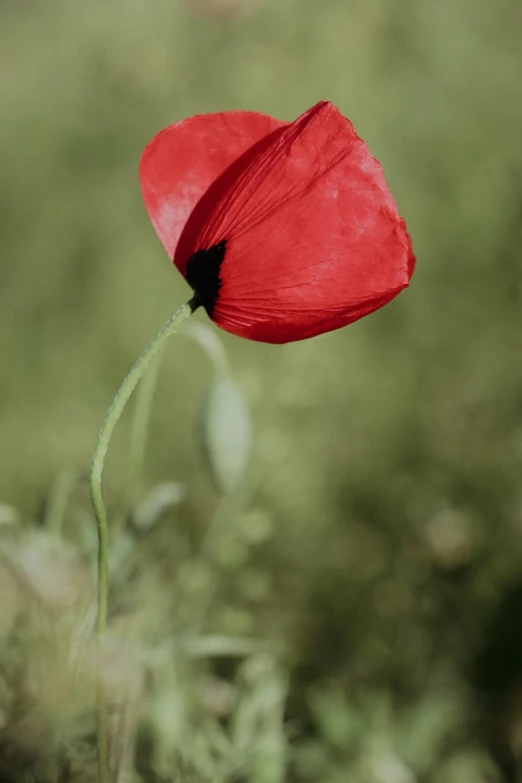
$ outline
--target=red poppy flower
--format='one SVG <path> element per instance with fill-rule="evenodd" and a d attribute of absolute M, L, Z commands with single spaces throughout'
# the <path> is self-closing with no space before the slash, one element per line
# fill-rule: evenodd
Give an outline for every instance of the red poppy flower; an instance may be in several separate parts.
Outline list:
<path fill-rule="evenodd" d="M 160 132 L 145 148 L 140 164 L 140 178 L 145 204 L 162 244 L 217 325 L 236 335 L 263 342 L 280 343 L 307 338 L 346 325 L 385 305 L 409 284 L 415 262 L 405 224 L 388 189 L 381 167 L 355 132 L 351 123 L 329 102 L 320 102 L 291 124 L 261 114 L 235 111 L 196 116 L 177 123 Z"/>

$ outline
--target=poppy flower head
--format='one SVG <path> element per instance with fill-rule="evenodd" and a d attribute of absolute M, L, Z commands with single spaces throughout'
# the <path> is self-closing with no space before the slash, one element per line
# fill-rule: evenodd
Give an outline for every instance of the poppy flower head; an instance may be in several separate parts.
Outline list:
<path fill-rule="evenodd" d="M 348 324 L 386 304 L 408 285 L 415 263 L 408 234 L 385 181 L 382 169 L 346 118 L 330 103 L 320 102 L 291 124 L 252 112 L 229 112 L 197 116 L 172 125 L 159 133 L 145 148 L 140 165 L 140 178 L 146 207 L 163 245 L 216 324 L 230 332 L 254 340 L 277 343 L 307 338 Z"/>

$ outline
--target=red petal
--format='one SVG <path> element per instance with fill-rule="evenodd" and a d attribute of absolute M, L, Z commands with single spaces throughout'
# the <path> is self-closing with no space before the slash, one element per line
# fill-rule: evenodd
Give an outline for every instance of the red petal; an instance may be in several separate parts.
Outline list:
<path fill-rule="evenodd" d="M 204 209 L 198 208 L 199 220 L 194 220 L 193 210 L 215 180 L 247 151 L 273 131 L 287 124 L 260 113 L 231 111 L 215 114 L 199 115 L 179 122 L 168 127 L 155 136 L 143 151 L 139 169 L 140 179 L 145 205 L 158 235 L 169 256 L 172 260 L 176 249 L 176 264 L 183 274 L 192 245 L 199 232 L 201 224 L 239 173 L 237 163 L 222 181 L 220 190 L 213 189 L 214 194 L 211 200 L 205 199 Z M 183 247 L 176 248 L 183 232 Z M 250 158 L 247 154 L 242 165 L 248 165 Z M 190 225 L 183 231 L 190 217 Z"/>
<path fill-rule="evenodd" d="M 218 272 L 222 287 L 210 314 L 219 326 L 242 337 L 276 343 L 300 339 L 343 326 L 383 306 L 408 285 L 415 263 L 408 234 L 385 181 L 382 169 L 346 118 L 332 105 L 322 101 L 290 125 L 263 115 L 237 112 L 198 116 L 178 123 L 159 133 L 145 149 L 140 166 L 140 178 L 147 208 L 164 247 L 184 275 L 190 254 L 226 241 L 226 252 Z"/>
<path fill-rule="evenodd" d="M 220 272 L 222 284 L 212 317 L 219 326 L 235 334 L 255 340 L 278 343 L 301 339 L 345 325 L 384 305 L 408 285 L 415 264 L 410 239 L 385 181 L 381 166 L 372 156 L 349 122 L 331 104 L 322 102 L 273 137 L 270 144 L 253 159 L 223 197 L 203 228 L 197 242 L 197 248 L 207 248 L 222 239 L 227 239 L 227 248 Z"/>

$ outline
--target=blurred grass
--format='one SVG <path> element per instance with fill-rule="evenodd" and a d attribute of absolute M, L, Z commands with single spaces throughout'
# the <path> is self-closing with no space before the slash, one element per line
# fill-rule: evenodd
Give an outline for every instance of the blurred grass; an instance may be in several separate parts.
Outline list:
<path fill-rule="evenodd" d="M 0 90 L 2 102 L 0 177 L 1 252 L 0 271 L 0 499 L 23 514 L 17 563 L 24 561 L 41 505 L 61 470 L 87 468 L 97 431 L 114 390 L 147 340 L 190 293 L 161 250 L 141 203 L 136 168 L 142 147 L 160 128 L 189 114 L 233 108 L 253 109 L 291 120 L 320 98 L 330 99 L 348 116 L 380 161 L 412 236 L 419 263 L 410 290 L 366 321 L 306 343 L 271 348 L 222 335 L 236 378 L 251 405 L 256 433 L 250 502 L 223 534 L 219 597 L 204 632 L 279 641 L 285 651 L 234 665 L 226 657 L 204 670 L 185 653 L 149 688 L 137 754 L 140 779 L 205 780 L 195 761 L 210 757 L 211 779 L 346 781 L 386 783 L 516 780 L 520 711 L 522 599 L 517 598 L 522 550 L 522 295 L 522 156 L 521 5 L 515 0 L 457 0 L 348 3 L 343 0 L 245 0 L 244 13 L 213 14 L 212 3 L 157 0 L 87 4 L 12 0 L 0 4 Z M 172 344 L 162 368 L 142 492 L 162 481 L 178 480 L 186 487 L 186 503 L 133 549 L 134 571 L 123 571 L 115 590 L 115 625 L 129 607 L 141 618 L 133 635 L 149 652 L 190 621 L 176 599 L 180 570 L 191 561 L 218 501 L 204 470 L 194 435 L 194 418 L 212 374 L 203 353 L 182 335 Z M 35 619 L 6 575 L 4 652 L 1 743 L 3 750 L 44 734 L 18 726 L 11 708 L 39 665 L 46 672 L 71 628 L 52 633 L 57 620 Z M 77 533 L 92 524 L 86 493 L 79 489 L 67 511 L 66 535 L 88 563 L 92 545 Z M 123 425 L 108 459 L 107 496 L 114 507 L 125 480 L 128 433 Z M 223 707 L 228 726 L 209 722 L 194 691 L 216 692 L 231 688 L 240 708 Z M 53 701 L 39 679 L 18 711 L 56 728 Z M 76 749 L 78 769 L 89 770 L 83 723 L 72 722 L 71 735 L 57 733 L 55 764 L 64 746 Z M 83 715 L 86 695 L 71 697 L 64 682 L 65 699 Z M 208 562 L 196 587 L 204 593 Z M 284 733 L 281 713 L 289 680 Z M 23 780 L 6 761 L 11 780 Z M 126 624 L 115 636 L 133 637 Z M 261 702 L 275 688 L 272 707 Z"/>

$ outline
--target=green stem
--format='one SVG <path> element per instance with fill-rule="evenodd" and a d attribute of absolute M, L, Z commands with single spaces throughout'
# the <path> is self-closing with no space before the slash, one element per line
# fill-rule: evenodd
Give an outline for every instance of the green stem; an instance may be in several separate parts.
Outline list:
<path fill-rule="evenodd" d="M 131 436 L 129 455 L 129 502 L 133 495 L 136 491 L 136 486 L 142 474 L 144 465 L 147 439 L 155 392 L 158 380 L 160 365 L 160 360 L 156 359 L 151 365 L 149 371 L 142 381 L 136 397 L 133 426 Z"/>
<path fill-rule="evenodd" d="M 152 411 L 152 407 L 160 369 L 161 357 L 158 357 L 149 367 L 148 371 L 142 380 L 137 391 L 134 408 L 129 451 L 129 471 L 122 499 L 111 521 L 111 540 L 115 541 L 123 530 L 136 495 L 136 488 L 141 478 L 144 464 L 147 439 Z"/>
<path fill-rule="evenodd" d="M 164 325 L 137 360 L 121 385 L 108 411 L 100 431 L 92 460 L 90 485 L 92 501 L 97 524 L 98 540 L 97 584 L 98 590 L 97 636 L 98 648 L 98 664 L 100 662 L 107 622 L 109 575 L 108 556 L 108 521 L 102 493 L 102 476 L 105 459 L 114 429 L 133 391 L 154 359 L 161 351 L 169 339 L 178 329 L 181 324 L 196 310 L 200 303 L 196 296 L 178 310 Z M 107 711 L 100 668 L 98 674 L 97 699 L 97 742 L 99 783 L 108 783 L 107 755 Z"/>
<path fill-rule="evenodd" d="M 81 475 L 78 471 L 72 469 L 63 471 L 58 477 L 54 485 L 48 500 L 44 520 L 44 525 L 54 536 L 61 537 L 67 509 L 73 494 L 78 485 L 85 477 Z"/>

